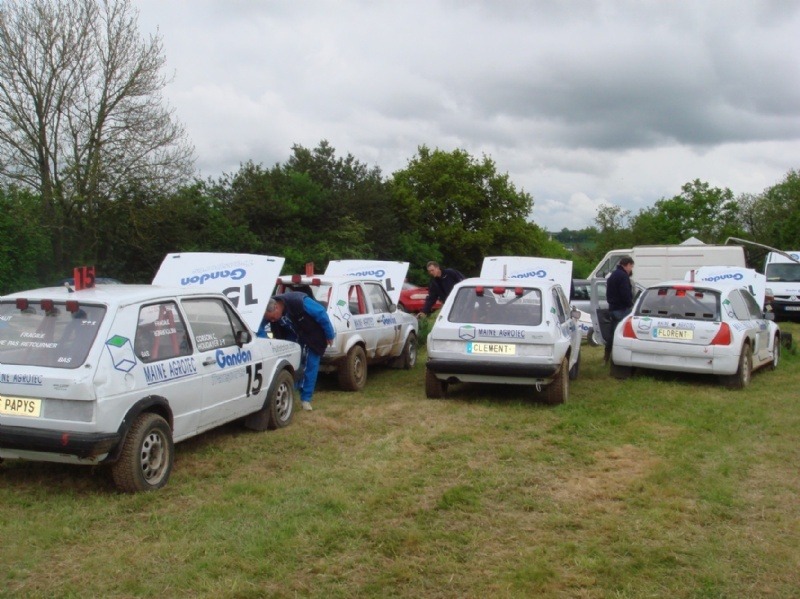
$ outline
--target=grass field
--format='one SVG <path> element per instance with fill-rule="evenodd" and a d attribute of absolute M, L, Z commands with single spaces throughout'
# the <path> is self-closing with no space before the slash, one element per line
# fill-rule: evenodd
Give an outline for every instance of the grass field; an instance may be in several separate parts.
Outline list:
<path fill-rule="evenodd" d="M 274 433 L 252 433 L 236 423 L 177 446 L 177 461 L 170 484 L 160 492 L 133 496 L 118 494 L 105 470 L 36 463 L 5 462 L 0 469 L 0 597 L 581 597 L 585 598 L 684 597 L 800 597 L 800 357 L 786 351 L 777 372 L 758 371 L 748 389 L 733 392 L 704 377 L 638 376 L 626 381 L 611 380 L 602 364 L 602 350 L 585 346 L 582 368 L 567 404 L 553 408 L 533 402 L 531 388 L 508 386 L 460 386 L 445 401 L 424 398 L 424 355 L 412 372 L 373 368 L 365 393 L 337 392 L 334 379 L 321 380 L 312 413 L 296 413 L 292 426 Z M 787 327 L 799 339 L 800 327 Z"/>

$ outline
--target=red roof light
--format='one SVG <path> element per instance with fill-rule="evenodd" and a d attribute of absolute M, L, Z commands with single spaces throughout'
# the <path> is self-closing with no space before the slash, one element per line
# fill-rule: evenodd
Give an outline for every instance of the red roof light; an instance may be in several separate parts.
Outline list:
<path fill-rule="evenodd" d="M 21 311 L 27 310 L 29 306 L 29 303 L 27 299 L 23 298 L 17 298 L 16 301 L 16 308 Z"/>

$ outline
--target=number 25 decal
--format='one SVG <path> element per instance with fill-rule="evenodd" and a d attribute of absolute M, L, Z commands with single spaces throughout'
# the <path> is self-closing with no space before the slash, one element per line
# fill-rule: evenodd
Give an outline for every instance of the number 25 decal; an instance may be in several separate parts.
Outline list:
<path fill-rule="evenodd" d="M 253 370 L 253 365 L 249 364 L 246 366 L 247 378 L 246 396 L 256 395 L 260 392 L 263 382 L 263 378 L 261 371 L 263 364 L 261 363 L 256 363 Z"/>

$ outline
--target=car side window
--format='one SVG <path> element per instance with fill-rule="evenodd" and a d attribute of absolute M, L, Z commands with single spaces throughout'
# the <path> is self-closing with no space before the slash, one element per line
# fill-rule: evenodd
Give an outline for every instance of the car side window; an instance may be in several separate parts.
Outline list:
<path fill-rule="evenodd" d="M 187 315 L 198 351 L 208 351 L 218 348 L 234 346 L 236 342 L 236 333 L 247 328 L 231 310 L 223 300 L 216 298 L 202 298 L 200 299 L 187 299 L 182 301 L 182 305 Z"/>
<path fill-rule="evenodd" d="M 139 359 L 146 363 L 192 354 L 191 345 L 188 340 L 186 325 L 175 303 L 171 301 L 145 305 L 140 308 L 136 334 L 134 350 Z"/>
<path fill-rule="evenodd" d="M 760 319 L 764 317 L 762 311 L 754 297 L 746 291 L 742 290 L 740 291 L 743 301 L 744 301 L 750 316 L 750 319 Z"/>
<path fill-rule="evenodd" d="M 348 292 L 348 300 L 349 310 L 351 314 L 356 315 L 366 314 L 366 303 L 364 297 L 363 291 L 359 285 L 350 285 Z"/>
<path fill-rule="evenodd" d="M 751 318 L 747 305 L 742 296 L 738 290 L 733 290 L 728 296 L 729 301 L 735 317 L 739 320 L 750 320 Z"/>
<path fill-rule="evenodd" d="M 374 313 L 388 313 L 389 311 L 390 300 L 382 286 L 374 283 L 366 283 L 365 285 L 370 302 Z"/>
<path fill-rule="evenodd" d="M 553 289 L 552 292 L 553 299 L 553 303 L 556 308 L 556 314 L 559 322 L 564 323 L 567 318 L 567 314 L 562 300 L 563 296 L 558 289 Z"/>

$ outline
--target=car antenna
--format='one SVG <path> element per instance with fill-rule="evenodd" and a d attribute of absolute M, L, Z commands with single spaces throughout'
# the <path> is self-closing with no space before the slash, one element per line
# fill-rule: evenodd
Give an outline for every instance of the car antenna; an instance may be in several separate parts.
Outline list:
<path fill-rule="evenodd" d="M 74 290 L 70 285 L 68 281 L 67 280 L 64 284 L 69 293 L 74 293 Z"/>

